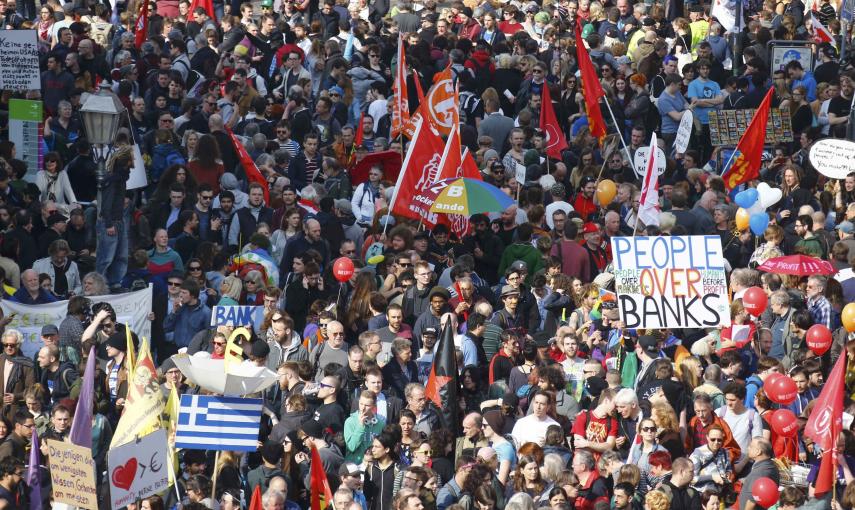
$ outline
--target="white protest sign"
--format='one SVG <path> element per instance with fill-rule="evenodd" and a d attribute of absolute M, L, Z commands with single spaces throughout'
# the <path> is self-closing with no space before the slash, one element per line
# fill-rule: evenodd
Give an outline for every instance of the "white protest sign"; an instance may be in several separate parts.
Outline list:
<path fill-rule="evenodd" d="M 0 32 L 0 79 L 0 89 L 15 91 L 41 90 L 38 46 L 36 30 L 5 30 Z"/>
<path fill-rule="evenodd" d="M 836 179 L 843 179 L 850 173 L 855 171 L 855 142 L 843 139 L 839 139 L 827 138 L 816 142 L 811 147 L 809 153 L 809 161 L 818 172 L 828 177 Z"/>
<path fill-rule="evenodd" d="M 631 329 L 675 329 L 729 326 L 731 322 L 723 253 L 720 237 L 716 235 L 699 236 L 613 237 L 611 241 L 614 264 L 615 283 L 621 320 Z"/>
<path fill-rule="evenodd" d="M 524 184 L 526 180 L 526 166 L 522 164 L 517 162 L 515 166 L 515 180 L 520 184 Z"/>
<path fill-rule="evenodd" d="M 649 146 L 643 146 L 636 149 L 633 163 L 635 172 L 642 181 L 646 173 L 646 170 L 648 159 Z M 664 152 L 661 148 L 657 147 L 656 151 L 656 163 L 657 175 L 662 175 L 666 169 L 666 157 Z"/>
<path fill-rule="evenodd" d="M 141 152 L 140 147 L 137 143 L 133 148 L 134 163 L 130 170 L 129 176 L 126 185 L 126 190 L 131 190 L 146 187 L 148 184 L 145 168 L 145 164 Z"/>
<path fill-rule="evenodd" d="M 211 312 L 211 319 L 210 326 L 214 327 L 219 326 L 251 326 L 258 332 L 260 330 L 264 317 L 264 306 L 213 306 Z"/>
<path fill-rule="evenodd" d="M 693 114 L 691 110 L 686 110 L 683 115 L 677 131 L 674 144 L 676 153 L 683 154 L 687 150 L 693 127 Z"/>
<path fill-rule="evenodd" d="M 153 432 L 141 438 L 138 442 L 134 441 L 112 449 L 108 450 L 108 477 L 110 485 L 110 494 L 112 509 L 117 510 L 146 497 L 163 492 L 169 487 L 168 472 L 167 435 L 165 429 L 158 429 Z"/>
<path fill-rule="evenodd" d="M 95 473 L 95 463 L 92 457 L 91 449 L 69 443 L 48 439 L 46 443 L 48 448 L 48 462 L 51 477 L 53 498 L 55 503 L 62 503 L 75 507 L 90 510 L 98 510 L 98 506 Z"/>
<path fill-rule="evenodd" d="M 67 315 L 68 300 L 39 305 L 25 305 L 7 300 L 1 300 L 0 305 L 6 318 L 15 314 L 8 326 L 21 332 L 23 336 L 22 354 L 31 358 L 43 345 L 40 334 L 43 326 L 49 324 L 58 326 Z M 147 289 L 128 293 L 100 296 L 88 296 L 92 303 L 105 302 L 110 304 L 116 312 L 118 322 L 129 325 L 133 331 L 141 337 L 151 338 L 151 323 L 148 318 L 152 305 L 152 289 L 150 285 Z"/>

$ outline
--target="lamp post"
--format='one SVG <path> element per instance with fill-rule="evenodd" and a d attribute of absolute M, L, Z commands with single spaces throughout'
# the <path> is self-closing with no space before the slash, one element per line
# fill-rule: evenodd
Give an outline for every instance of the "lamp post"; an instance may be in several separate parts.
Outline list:
<path fill-rule="evenodd" d="M 90 94 L 81 107 L 80 112 L 88 142 L 93 146 L 93 155 L 97 165 L 96 175 L 97 185 L 97 205 L 100 218 L 100 210 L 102 206 L 102 191 L 106 178 L 106 163 L 113 143 L 118 132 L 121 116 L 127 110 L 112 92 L 108 84 L 102 83 L 98 92 L 94 94 Z"/>

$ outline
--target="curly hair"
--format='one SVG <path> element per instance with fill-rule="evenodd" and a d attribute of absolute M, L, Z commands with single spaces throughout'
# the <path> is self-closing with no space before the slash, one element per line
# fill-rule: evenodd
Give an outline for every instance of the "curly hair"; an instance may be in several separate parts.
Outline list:
<path fill-rule="evenodd" d="M 654 490 L 645 495 L 645 506 L 651 510 L 669 510 L 670 506 L 670 500 L 664 492 L 659 490 Z"/>
<path fill-rule="evenodd" d="M 658 427 L 659 426 L 667 431 L 678 432 L 679 428 L 677 417 L 675 411 L 668 403 L 660 403 L 653 404 L 651 411 L 651 415 Z"/>

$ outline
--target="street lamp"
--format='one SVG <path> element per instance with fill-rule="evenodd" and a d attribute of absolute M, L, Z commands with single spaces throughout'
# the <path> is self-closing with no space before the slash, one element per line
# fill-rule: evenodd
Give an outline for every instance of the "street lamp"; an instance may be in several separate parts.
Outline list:
<path fill-rule="evenodd" d="M 122 114 L 126 111 L 125 107 L 112 92 L 109 85 L 102 82 L 99 91 L 94 94 L 89 94 L 81 107 L 80 112 L 88 142 L 93 146 L 93 153 L 97 166 L 96 175 L 98 191 L 98 206 L 99 212 L 101 205 L 101 195 L 106 177 L 106 163 L 110 150 L 118 131 Z"/>

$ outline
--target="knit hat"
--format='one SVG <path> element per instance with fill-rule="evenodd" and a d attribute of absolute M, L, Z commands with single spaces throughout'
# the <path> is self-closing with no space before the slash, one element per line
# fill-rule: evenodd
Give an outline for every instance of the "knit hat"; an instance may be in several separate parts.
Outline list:
<path fill-rule="evenodd" d="M 323 429 L 323 425 L 319 422 L 313 419 L 309 419 L 301 425 L 300 430 L 307 436 L 314 438 L 323 438 L 324 433 Z"/>
<path fill-rule="evenodd" d="M 125 353 L 127 349 L 127 341 L 126 334 L 123 327 L 122 329 L 115 332 L 108 338 L 107 345 L 116 349 Z"/>
<path fill-rule="evenodd" d="M 483 418 L 493 431 L 499 434 L 503 432 L 505 423 L 505 419 L 501 411 L 497 410 L 491 410 L 484 414 Z"/>
<path fill-rule="evenodd" d="M 545 24 L 550 22 L 550 17 L 548 13 L 544 12 L 540 12 L 535 15 L 534 19 L 536 22 L 540 22 Z"/>
<path fill-rule="evenodd" d="M 499 155 L 497 151 L 493 149 L 488 149 L 484 152 L 483 156 L 483 160 L 486 161 L 492 158 L 494 158 L 499 159 Z"/>
<path fill-rule="evenodd" d="M 448 290 L 443 287 L 439 286 L 434 286 L 430 291 L 428 296 L 430 301 L 434 296 L 439 296 L 445 299 L 446 301 L 450 299 L 450 294 Z"/>

